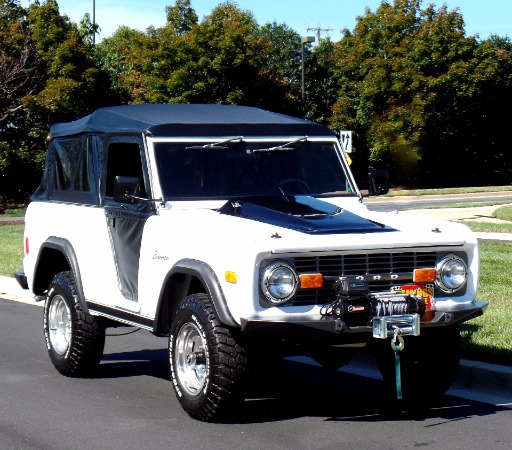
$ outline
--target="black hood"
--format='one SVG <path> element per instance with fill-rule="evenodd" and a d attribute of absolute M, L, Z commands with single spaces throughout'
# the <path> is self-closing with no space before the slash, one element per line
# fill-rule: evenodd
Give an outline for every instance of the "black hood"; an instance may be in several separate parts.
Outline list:
<path fill-rule="evenodd" d="M 244 218 L 266 223 L 310 234 L 332 234 L 386 232 L 396 230 L 383 224 L 366 219 L 347 210 L 338 207 L 330 203 L 308 196 L 262 196 L 260 197 L 247 197 L 239 199 L 233 199 L 229 201 L 219 209 L 220 213 Z"/>

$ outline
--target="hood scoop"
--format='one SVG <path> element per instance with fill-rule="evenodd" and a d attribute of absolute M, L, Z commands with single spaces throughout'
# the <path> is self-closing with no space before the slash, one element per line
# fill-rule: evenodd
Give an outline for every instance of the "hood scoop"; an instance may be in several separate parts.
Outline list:
<path fill-rule="evenodd" d="M 257 221 L 309 234 L 326 234 L 365 233 L 397 231 L 393 228 L 364 218 L 349 211 L 313 197 L 305 196 L 257 196 L 230 200 L 219 209 L 219 213 Z"/>

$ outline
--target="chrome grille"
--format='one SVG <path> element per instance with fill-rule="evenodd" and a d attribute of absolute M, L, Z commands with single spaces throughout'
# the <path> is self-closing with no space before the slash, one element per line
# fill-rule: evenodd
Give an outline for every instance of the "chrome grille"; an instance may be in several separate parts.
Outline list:
<path fill-rule="evenodd" d="M 410 273 L 411 278 L 404 283 L 412 283 L 412 276 L 413 270 L 419 268 L 430 268 L 435 267 L 436 259 L 436 252 L 403 252 L 401 253 L 382 253 L 312 256 L 304 256 L 292 258 L 298 273 L 321 273 L 325 276 L 335 276 L 360 275 Z M 335 292 L 329 282 L 322 289 L 299 289 L 292 303 L 294 305 L 308 305 L 313 304 L 322 305 L 335 300 Z M 390 290 L 394 283 L 390 281 L 370 281 L 369 286 L 372 291 L 383 291 Z"/>

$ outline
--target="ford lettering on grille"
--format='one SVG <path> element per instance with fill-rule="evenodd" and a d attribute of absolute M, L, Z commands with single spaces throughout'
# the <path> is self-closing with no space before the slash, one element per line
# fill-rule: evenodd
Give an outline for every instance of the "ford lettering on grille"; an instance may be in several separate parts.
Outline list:
<path fill-rule="evenodd" d="M 420 268 L 435 267 L 437 253 L 432 251 L 424 252 L 409 252 L 401 252 L 377 253 L 310 256 L 298 256 L 293 258 L 293 262 L 298 273 L 323 273 L 325 282 L 323 288 L 298 290 L 292 303 L 294 305 L 322 305 L 334 300 L 335 294 L 333 284 L 335 280 L 350 277 L 355 280 L 366 281 L 371 291 L 375 292 L 382 291 L 390 291 L 394 285 L 406 283 L 412 283 L 414 269 Z"/>

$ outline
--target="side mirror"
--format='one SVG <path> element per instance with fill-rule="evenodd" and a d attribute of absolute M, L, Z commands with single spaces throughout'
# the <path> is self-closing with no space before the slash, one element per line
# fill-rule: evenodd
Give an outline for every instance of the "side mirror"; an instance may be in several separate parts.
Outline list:
<path fill-rule="evenodd" d="M 142 180 L 138 177 L 126 176 L 116 176 L 114 182 L 114 201 L 122 203 L 130 202 L 134 202 L 134 197 L 140 197 Z"/>
<path fill-rule="evenodd" d="M 389 192 L 389 176 L 387 170 L 373 170 L 368 173 L 368 196 L 373 196 L 384 195 Z"/>

